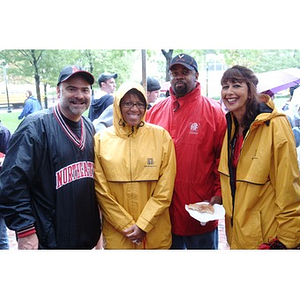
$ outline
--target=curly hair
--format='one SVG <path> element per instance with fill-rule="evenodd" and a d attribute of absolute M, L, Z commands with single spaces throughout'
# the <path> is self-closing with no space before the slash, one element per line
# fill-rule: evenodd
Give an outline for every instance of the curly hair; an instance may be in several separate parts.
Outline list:
<path fill-rule="evenodd" d="M 246 105 L 246 112 L 243 118 L 243 126 L 248 128 L 253 121 L 257 115 L 259 103 L 260 103 L 258 95 L 257 90 L 258 79 L 253 72 L 253 71 L 243 66 L 235 65 L 225 71 L 221 79 L 221 86 L 229 82 L 239 82 L 239 83 L 243 82 L 247 84 L 248 88 L 248 101 Z"/>

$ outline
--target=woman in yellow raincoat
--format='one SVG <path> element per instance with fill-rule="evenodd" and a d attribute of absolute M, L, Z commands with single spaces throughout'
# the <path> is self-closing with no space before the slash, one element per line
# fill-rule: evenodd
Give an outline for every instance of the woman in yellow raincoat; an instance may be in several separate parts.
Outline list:
<path fill-rule="evenodd" d="M 227 129 L 221 153 L 219 168 L 223 203 L 226 213 L 226 227 L 227 239 L 231 249 L 271 249 L 296 248 L 300 243 L 300 196 L 299 173 L 295 141 L 292 130 L 285 115 L 277 111 L 271 99 L 265 103 L 259 101 L 256 89 L 258 80 L 251 70 L 241 66 L 235 66 L 225 71 L 221 80 L 222 89 L 221 93 L 223 102 L 229 111 L 226 116 L 227 120 Z"/>
<path fill-rule="evenodd" d="M 171 137 L 165 129 L 156 125 L 146 123 L 144 119 L 147 103 L 144 89 L 139 83 L 123 83 L 116 93 L 113 106 L 113 126 L 95 135 L 95 181 L 96 193 L 103 217 L 103 248 L 108 249 L 168 249 L 171 245 L 171 226 L 169 214 L 169 207 L 171 202 L 176 170 L 175 150 Z"/>

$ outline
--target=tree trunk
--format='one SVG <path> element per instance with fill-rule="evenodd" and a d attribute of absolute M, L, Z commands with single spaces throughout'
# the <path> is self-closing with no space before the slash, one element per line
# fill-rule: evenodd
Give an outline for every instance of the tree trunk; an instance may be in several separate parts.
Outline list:
<path fill-rule="evenodd" d="M 31 50 L 32 63 L 34 68 L 34 75 L 36 87 L 36 92 L 37 98 L 41 105 L 42 105 L 41 100 L 40 84 L 40 80 L 38 64 L 41 57 L 42 51 L 40 52 L 39 57 L 36 57 L 36 53 L 35 50 Z"/>
<path fill-rule="evenodd" d="M 41 105 L 41 99 L 40 84 L 40 76 L 37 74 L 35 74 L 35 78 L 36 92 L 37 98 Z"/>
<path fill-rule="evenodd" d="M 44 98 L 45 108 L 48 108 L 48 104 L 47 91 L 47 83 L 44 83 Z"/>
<path fill-rule="evenodd" d="M 169 66 L 170 66 L 173 54 L 173 49 L 169 49 L 169 51 L 167 52 L 163 49 L 161 50 L 163 55 L 165 56 L 166 60 L 166 81 L 170 81 L 169 70 Z"/>

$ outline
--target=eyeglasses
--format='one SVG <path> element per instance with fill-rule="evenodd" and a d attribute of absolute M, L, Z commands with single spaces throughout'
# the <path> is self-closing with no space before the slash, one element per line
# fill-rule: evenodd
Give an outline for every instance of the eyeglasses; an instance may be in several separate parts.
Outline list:
<path fill-rule="evenodd" d="M 132 103 L 134 102 L 125 101 L 127 102 L 121 102 L 121 105 L 126 108 L 133 108 L 131 107 L 135 106 L 139 109 L 144 109 L 146 108 L 146 104 L 142 102 Z"/>

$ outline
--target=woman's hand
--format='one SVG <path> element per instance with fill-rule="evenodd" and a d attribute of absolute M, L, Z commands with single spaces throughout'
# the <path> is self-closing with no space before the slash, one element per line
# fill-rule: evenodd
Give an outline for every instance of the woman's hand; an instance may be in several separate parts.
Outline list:
<path fill-rule="evenodd" d="M 139 228 L 136 224 L 135 224 L 123 231 L 124 235 L 128 238 L 134 243 L 136 244 L 140 244 L 145 236 L 146 234 L 146 232 L 145 232 Z"/>

